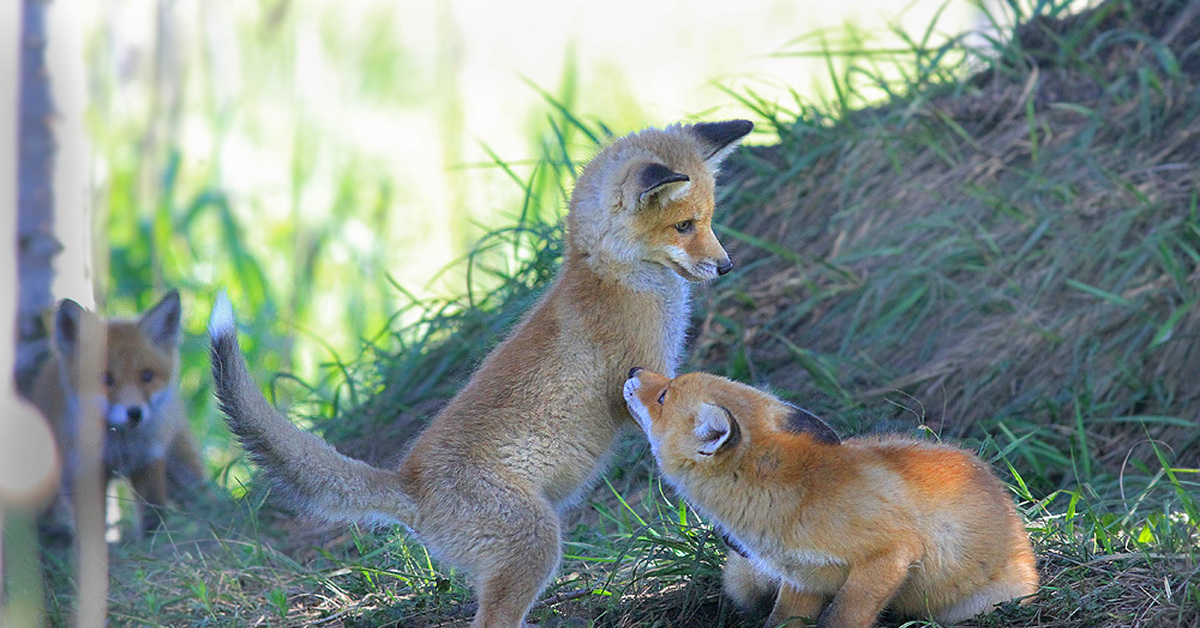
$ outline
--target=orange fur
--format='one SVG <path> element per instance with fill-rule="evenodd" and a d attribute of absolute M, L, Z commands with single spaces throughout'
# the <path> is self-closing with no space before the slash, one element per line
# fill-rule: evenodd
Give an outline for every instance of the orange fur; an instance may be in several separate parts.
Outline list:
<path fill-rule="evenodd" d="M 885 605 L 910 616 L 932 617 L 943 623 L 957 622 L 992 608 L 994 604 L 1036 593 L 1038 578 L 1031 546 L 1007 490 L 982 461 L 962 448 L 895 435 L 841 440 L 821 420 L 762 391 L 709 374 L 692 373 L 673 379 L 638 369 L 627 381 L 623 391 L 632 413 L 647 434 L 655 457 L 666 478 L 720 525 L 746 555 L 731 554 L 725 588 L 743 605 L 766 593 L 778 595 L 767 626 L 775 626 L 791 618 L 806 617 L 825 628 L 868 628 Z"/>

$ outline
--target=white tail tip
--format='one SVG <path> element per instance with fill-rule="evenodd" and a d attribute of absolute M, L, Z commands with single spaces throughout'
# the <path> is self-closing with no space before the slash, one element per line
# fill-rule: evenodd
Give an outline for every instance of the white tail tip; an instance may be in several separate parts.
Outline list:
<path fill-rule="evenodd" d="M 211 338 L 214 340 L 228 333 L 236 333 L 235 326 L 235 321 L 232 306 L 224 290 L 220 290 L 213 307 L 208 326 Z"/>

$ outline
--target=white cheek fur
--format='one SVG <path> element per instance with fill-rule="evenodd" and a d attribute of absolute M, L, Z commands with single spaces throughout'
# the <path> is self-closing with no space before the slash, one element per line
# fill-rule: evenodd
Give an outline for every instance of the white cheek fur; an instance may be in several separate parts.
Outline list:
<path fill-rule="evenodd" d="M 636 377 L 627 379 L 623 387 L 623 394 L 631 414 L 647 436 L 652 454 L 661 466 L 660 451 L 660 443 L 653 433 L 653 424 L 648 409 L 642 402 L 637 393 L 641 386 L 641 382 Z"/>
<path fill-rule="evenodd" d="M 625 383 L 623 387 L 623 395 L 633 418 L 637 421 L 649 438 L 653 441 L 651 430 L 651 422 L 648 410 L 637 395 L 641 385 L 640 381 L 635 377 L 631 377 Z"/>

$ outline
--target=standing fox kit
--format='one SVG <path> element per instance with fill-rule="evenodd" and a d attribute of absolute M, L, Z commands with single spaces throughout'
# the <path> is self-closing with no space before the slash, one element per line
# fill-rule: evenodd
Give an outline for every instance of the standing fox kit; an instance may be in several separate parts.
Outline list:
<path fill-rule="evenodd" d="M 231 306 L 220 296 L 210 324 L 215 389 L 230 425 L 252 457 L 299 509 L 331 521 L 393 522 L 406 525 L 440 557 L 473 573 L 479 604 L 473 627 L 517 627 L 554 573 L 561 555 L 560 512 L 580 498 L 601 469 L 621 428 L 631 423 L 619 390 L 630 366 L 643 363 L 670 374 L 679 361 L 689 316 L 689 282 L 709 280 L 729 271 L 733 264 L 713 233 L 714 177 L 719 164 L 753 126 L 745 120 L 649 129 L 617 140 L 594 157 L 578 178 L 571 201 L 564 259 L 557 278 L 504 342 L 493 350 L 463 388 L 421 434 L 398 469 L 380 469 L 343 456 L 319 438 L 299 430 L 269 404 L 249 376 L 237 342 Z"/>
<path fill-rule="evenodd" d="M 53 327 L 54 353 L 39 372 L 30 389 L 30 400 L 44 413 L 52 427 L 65 465 L 60 496 L 43 519 L 44 531 L 53 536 L 69 535 L 71 527 L 70 495 L 78 456 L 76 440 L 82 405 L 88 401 L 80 395 L 83 377 L 100 377 L 103 381 L 105 397 L 95 400 L 104 419 L 104 478 L 96 478 L 102 489 L 113 476 L 127 477 L 142 503 L 140 531 L 155 530 L 161 523 L 161 509 L 171 496 L 179 497 L 201 482 L 204 472 L 178 394 L 181 306 L 178 291 L 171 290 L 159 303 L 135 320 L 103 321 L 70 299 L 63 300 L 56 311 Z M 84 334 L 83 329 L 96 329 L 105 341 L 103 371 L 90 373 L 83 363 L 84 343 L 102 341 Z"/>
<path fill-rule="evenodd" d="M 767 626 L 777 626 L 791 618 L 809 618 L 822 628 L 868 628 L 885 606 L 909 616 L 932 617 L 942 623 L 954 623 L 988 610 L 997 603 L 1034 594 L 1039 580 L 1028 536 L 1004 486 L 975 455 L 956 447 L 897 436 L 841 440 L 830 427 L 813 415 L 748 386 L 699 372 L 672 379 L 635 367 L 623 389 L 630 411 L 648 436 L 653 453 L 666 478 L 698 508 L 709 514 L 732 541 L 725 577 L 725 590 L 744 607 L 778 591 Z"/>

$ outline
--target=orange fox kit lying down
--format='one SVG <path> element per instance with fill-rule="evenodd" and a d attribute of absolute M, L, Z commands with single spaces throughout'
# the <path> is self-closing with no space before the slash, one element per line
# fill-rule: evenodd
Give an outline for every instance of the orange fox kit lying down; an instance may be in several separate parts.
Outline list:
<path fill-rule="evenodd" d="M 821 419 L 754 388 L 713 375 L 695 372 L 672 379 L 635 367 L 623 389 L 631 412 L 648 436 L 653 453 L 666 478 L 698 508 L 711 516 L 732 541 L 725 579 L 725 590 L 739 603 L 750 606 L 757 597 L 778 593 L 767 626 L 777 626 L 791 618 L 810 618 L 823 628 L 870 627 L 885 605 L 907 616 L 932 617 L 943 624 L 964 620 L 1005 601 L 1036 593 L 1038 577 L 1029 540 L 1005 487 L 979 458 L 957 447 L 896 436 L 842 440 Z"/>
<path fill-rule="evenodd" d="M 156 529 L 162 523 L 159 508 L 167 504 L 168 497 L 184 497 L 203 481 L 203 466 L 185 417 L 178 390 L 181 307 L 179 293 L 172 289 L 162 300 L 135 320 L 103 321 L 70 299 L 63 300 L 56 311 L 53 329 L 55 352 L 39 372 L 30 389 L 30 399 L 45 414 L 53 429 L 65 464 L 61 494 L 41 522 L 44 533 L 60 540 L 71 533 L 70 495 L 78 453 L 74 450 L 81 405 L 87 401 L 79 393 L 82 377 L 102 377 L 106 396 L 98 401 L 105 421 L 104 458 L 106 477 L 96 479 L 103 485 L 112 476 L 128 477 L 142 503 L 141 530 Z M 81 365 L 82 343 L 100 340 L 81 336 L 83 328 L 101 330 L 105 344 L 103 372 L 90 373 Z"/>
<path fill-rule="evenodd" d="M 557 567 L 560 555 L 560 511 L 578 500 L 600 470 L 621 427 L 632 424 L 619 390 L 630 366 L 644 363 L 667 373 L 677 368 L 689 316 L 688 282 L 709 280 L 727 272 L 733 265 L 712 231 L 715 172 L 720 162 L 753 127 L 747 120 L 649 129 L 617 140 L 594 157 L 578 178 L 571 201 L 564 259 L 556 279 L 507 339 L 491 352 L 461 391 L 426 428 L 397 470 L 379 469 L 341 455 L 315 436 L 302 432 L 269 405 L 248 374 L 236 340 L 231 306 L 219 298 L 210 323 L 215 389 L 231 426 L 249 453 L 300 509 L 328 520 L 402 522 L 442 558 L 473 573 L 479 604 L 473 627 L 518 627 Z"/>

